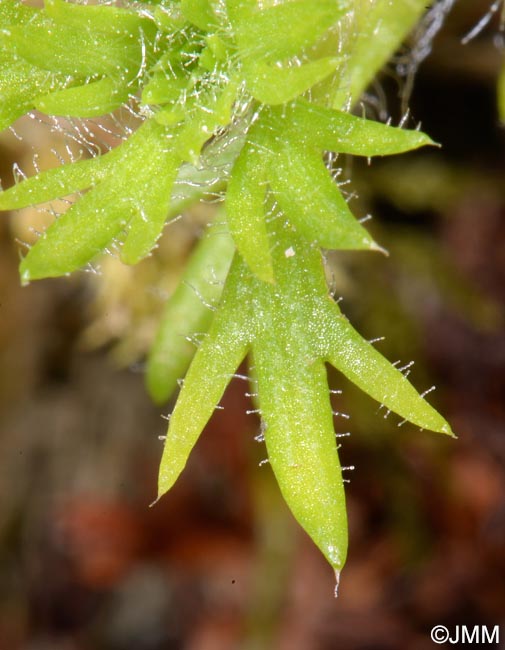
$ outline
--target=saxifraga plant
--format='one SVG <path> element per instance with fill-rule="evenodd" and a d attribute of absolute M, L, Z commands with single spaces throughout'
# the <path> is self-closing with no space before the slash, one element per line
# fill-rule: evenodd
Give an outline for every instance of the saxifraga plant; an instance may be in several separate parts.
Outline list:
<path fill-rule="evenodd" d="M 449 425 L 416 391 L 401 371 L 356 332 L 329 294 L 322 255 L 324 249 L 382 250 L 350 210 L 335 180 L 335 153 L 369 157 L 396 154 L 433 143 L 419 130 L 404 130 L 353 115 L 351 110 L 372 80 L 427 9 L 425 0 L 163 0 L 119 6 L 75 4 L 64 0 L 47 0 L 41 10 L 14 0 L 1 0 L 0 128 L 4 129 L 30 110 L 74 120 L 103 116 L 126 104 L 143 122 L 121 145 L 90 158 L 81 157 L 28 178 L 0 194 L 0 210 L 11 210 L 79 193 L 71 207 L 54 221 L 20 262 L 21 281 L 65 275 L 90 263 L 103 251 L 113 249 L 127 265 L 136 263 L 151 252 L 167 221 L 189 205 L 221 191 L 224 206 L 194 251 L 179 287 L 170 298 L 149 361 L 147 379 L 152 398 L 161 403 L 171 395 L 181 374 L 187 373 L 170 420 L 159 475 L 159 497 L 169 490 L 183 469 L 194 444 L 244 357 L 249 354 L 252 381 L 271 467 L 290 509 L 339 575 L 347 554 L 347 527 L 342 472 L 339 461 L 325 363 L 335 367 L 378 402 L 419 427 L 452 435 Z M 204 332 L 196 353 L 183 339 Z"/>

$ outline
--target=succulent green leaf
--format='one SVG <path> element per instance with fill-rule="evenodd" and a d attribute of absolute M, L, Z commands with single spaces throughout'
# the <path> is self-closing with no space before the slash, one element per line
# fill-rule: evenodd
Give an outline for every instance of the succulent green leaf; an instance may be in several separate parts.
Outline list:
<path fill-rule="evenodd" d="M 87 189 L 101 180 L 109 173 L 115 157 L 117 157 L 118 149 L 107 154 L 91 159 L 67 164 L 41 172 L 23 181 L 0 193 L 0 210 L 14 210 L 46 202 L 58 198 L 62 198 L 81 190 Z"/>
<path fill-rule="evenodd" d="M 174 156 L 169 133 L 153 120 L 148 120 L 133 136 L 118 149 L 103 157 L 109 173 L 51 225 L 29 252 L 20 265 L 24 283 L 37 278 L 59 276 L 80 268 L 117 239 L 123 230 L 129 226 L 122 253 L 123 260 L 128 263 L 135 263 L 149 252 L 164 226 L 177 167 L 177 158 Z M 77 181 L 92 173 L 97 175 L 97 169 L 82 162 L 76 176 Z M 55 169 L 52 178 L 47 171 L 45 176 L 53 182 L 58 175 Z M 166 174 L 158 180 L 157 174 L 161 168 Z M 107 156 L 111 156 L 114 165 L 107 164 Z M 103 170 L 98 169 L 98 174 L 102 176 Z M 71 175 L 73 165 L 68 165 Z"/>
<path fill-rule="evenodd" d="M 92 117 L 104 115 L 115 110 L 127 101 L 130 93 L 128 86 L 121 85 L 109 78 L 104 78 L 86 85 L 64 89 L 40 97 L 34 102 L 35 108 L 47 114 L 78 117 Z"/>
<path fill-rule="evenodd" d="M 159 496 L 169 489 L 184 466 L 190 451 L 220 398 L 231 375 L 248 349 L 252 348 L 259 399 L 269 459 L 287 503 L 300 523 L 312 538 L 338 573 L 345 560 L 347 541 L 343 486 L 332 423 L 332 417 L 324 362 L 328 360 L 364 390 L 419 426 L 450 434 L 450 427 L 415 390 L 402 374 L 355 332 L 328 294 L 320 252 L 284 225 L 281 213 L 267 224 L 278 246 L 272 251 L 276 284 L 265 283 L 257 278 L 240 258 L 235 259 L 227 279 L 221 303 L 208 335 L 196 353 L 171 418 L 160 471 Z"/>
<path fill-rule="evenodd" d="M 279 110 L 275 113 L 271 112 L 279 128 L 286 123 L 293 136 L 323 150 L 368 157 L 390 155 L 404 152 L 434 143 L 429 136 L 418 130 L 410 130 L 394 127 L 374 121 L 354 116 L 346 112 L 312 104 L 304 100 L 298 100 L 281 115 Z"/>
<path fill-rule="evenodd" d="M 366 393 L 390 410 L 422 428 L 453 436 L 450 426 L 445 420 L 415 389 L 401 372 L 387 360 L 369 343 L 360 336 L 347 320 L 337 314 L 338 308 L 335 304 L 328 325 L 328 350 L 326 359 Z"/>
<path fill-rule="evenodd" d="M 253 143 L 247 143 L 242 150 L 232 170 L 225 201 L 227 219 L 229 227 L 237 246 L 239 252 L 252 270 L 261 279 L 268 282 L 273 281 L 273 271 L 270 250 L 270 244 L 264 218 L 264 207 L 266 192 L 266 168 L 263 154 Z"/>
<path fill-rule="evenodd" d="M 33 24 L 41 24 L 41 12 L 18 1 L 12 0 L 1 0 L 0 5 L 0 28 L 1 32 L 0 55 L 0 131 L 6 128 L 28 111 L 33 108 L 35 98 L 40 95 L 68 85 L 68 79 L 60 75 L 49 74 L 44 70 L 30 64 L 16 55 L 8 44 L 8 37 L 11 31 L 11 27 L 19 27 L 29 22 Z"/>
<path fill-rule="evenodd" d="M 196 247 L 186 267 L 180 283 L 166 304 L 159 326 L 155 341 L 150 351 L 147 368 L 147 386 L 152 397 L 158 404 L 166 401 L 177 387 L 177 382 L 185 373 L 195 353 L 195 346 L 186 338 L 207 332 L 212 321 L 213 315 L 212 306 L 217 304 L 222 292 L 222 287 L 229 269 L 235 248 L 231 237 L 219 222 L 209 228 Z"/>
<path fill-rule="evenodd" d="M 316 11 L 313 0 L 293 0 L 262 9 L 242 8 L 231 12 L 233 27 L 241 56 L 251 60 L 267 60 L 271 62 L 293 57 L 319 40 L 329 28 L 333 26 L 343 15 L 345 8 L 344 3 L 333 0 L 318 0 Z M 237 5 L 243 3 L 227 3 Z"/>
<path fill-rule="evenodd" d="M 66 26 L 94 32 L 98 31 L 107 34 L 113 38 L 121 34 L 125 35 L 136 34 L 141 29 L 152 31 L 152 22 L 134 11 L 107 5 L 82 5 L 64 0 L 45 0 L 44 6 L 46 15 L 50 17 L 56 23 Z"/>
<path fill-rule="evenodd" d="M 159 497 L 171 488 L 186 464 L 188 456 L 222 396 L 227 385 L 247 352 L 249 342 L 242 318 L 237 318 L 236 309 L 236 284 L 238 277 L 232 266 L 224 292 L 220 309 L 216 314 L 209 331 L 194 357 L 186 376 L 174 410 L 171 417 L 160 467 L 158 486 Z"/>
<path fill-rule="evenodd" d="M 368 86 L 398 48 L 431 3 L 426 0 L 364 0 L 360 11 L 355 11 L 353 28 L 343 35 L 346 40 L 342 45 L 348 54 L 339 71 L 340 81 L 332 105 L 338 109 L 349 105 L 354 106 Z"/>
<path fill-rule="evenodd" d="M 294 226 L 308 241 L 315 242 L 324 247 L 338 249 L 378 249 L 372 238 L 363 226 L 356 220 L 325 165 L 320 154 L 316 150 L 290 142 L 289 146 L 283 146 L 271 160 L 269 167 L 269 180 L 273 193 L 281 208 Z"/>
<path fill-rule="evenodd" d="M 43 22 L 31 22 L 21 27 L 11 27 L 5 37 L 5 46 L 12 48 L 13 52 L 31 64 L 42 69 L 62 74 L 85 77 L 99 75 L 116 76 L 122 79 L 128 79 L 140 69 L 142 61 L 142 46 L 137 39 L 122 33 L 113 36 L 99 31 L 82 29 L 78 27 L 65 25 L 47 19 Z"/>
<path fill-rule="evenodd" d="M 64 77 L 52 74 L 31 65 L 11 52 L 0 47 L 0 131 L 8 127 L 17 119 L 33 108 L 38 95 L 47 93 L 59 88 L 63 88 L 68 82 Z"/>
<path fill-rule="evenodd" d="M 255 99 L 265 104 L 276 105 L 283 104 L 292 100 L 302 94 L 334 72 L 341 59 L 334 57 L 326 57 L 306 63 L 300 66 L 289 64 L 280 67 L 273 64 L 269 64 L 260 60 L 244 62 L 243 71 L 248 89 Z"/>
<path fill-rule="evenodd" d="M 277 337 L 264 338 L 253 344 L 253 354 L 260 398 L 259 403 L 264 423 L 264 435 L 270 463 L 285 500 L 296 518 L 319 548 L 334 569 L 339 572 L 345 562 L 347 551 L 347 520 L 342 475 L 337 449 L 325 366 L 321 361 L 305 361 L 300 356 L 291 354 L 281 347 Z M 289 342 L 296 347 L 296 341 Z"/>

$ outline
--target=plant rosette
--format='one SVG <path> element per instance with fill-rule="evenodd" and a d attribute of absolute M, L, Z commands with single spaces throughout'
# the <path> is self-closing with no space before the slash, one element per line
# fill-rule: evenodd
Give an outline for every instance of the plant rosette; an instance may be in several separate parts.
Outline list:
<path fill-rule="evenodd" d="M 321 249 L 382 251 L 351 211 L 326 162 L 328 152 L 369 157 L 397 154 L 434 143 L 422 131 L 401 129 L 355 116 L 349 110 L 426 9 L 424 0 L 341 0 L 266 2 L 251 0 L 161 0 L 118 7 L 49 0 L 38 10 L 15 0 L 1 0 L 0 128 L 5 129 L 30 110 L 84 122 L 127 106 L 143 123 L 117 147 L 91 158 L 84 157 L 38 173 L 0 193 L 0 210 L 12 210 L 79 193 L 76 201 L 50 225 L 20 263 L 22 282 L 68 274 L 90 263 L 112 247 L 126 264 L 135 264 L 151 252 L 168 221 L 187 206 L 220 191 L 225 204 L 191 255 L 181 283 L 168 301 L 148 363 L 147 383 L 154 400 L 163 403 L 172 393 L 179 377 L 188 371 L 170 420 L 159 476 L 159 497 L 171 487 L 183 469 L 190 452 L 240 363 L 250 354 L 268 457 L 282 493 L 297 520 L 319 547 L 338 576 L 347 555 L 347 526 L 342 474 L 337 451 L 325 364 L 331 364 L 378 402 L 421 428 L 452 435 L 449 425 L 410 384 L 404 375 L 356 332 L 328 293 Z M 205 332 L 197 352 L 180 339 Z"/>

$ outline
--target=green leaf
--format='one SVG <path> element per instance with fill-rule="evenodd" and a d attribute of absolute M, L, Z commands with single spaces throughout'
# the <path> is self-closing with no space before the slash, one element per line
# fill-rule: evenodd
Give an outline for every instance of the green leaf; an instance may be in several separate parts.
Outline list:
<path fill-rule="evenodd" d="M 332 567 L 338 572 L 344 564 L 347 553 L 347 521 L 342 474 L 336 444 L 326 371 L 323 362 L 308 362 L 282 348 L 277 337 L 265 338 L 254 343 L 253 354 L 260 398 L 259 404 L 264 424 L 264 433 L 270 464 L 275 475 L 284 499 L 296 518 L 323 553 Z M 290 344 L 296 347 L 297 342 L 290 338 Z"/>
<path fill-rule="evenodd" d="M 238 80 L 230 79 L 222 89 L 213 88 L 211 92 L 206 93 L 198 100 L 193 109 L 186 117 L 185 122 L 177 141 L 177 153 L 183 160 L 197 164 L 203 146 L 218 129 L 229 124 L 232 117 L 232 110 L 236 97 Z"/>
<path fill-rule="evenodd" d="M 52 74 L 33 66 L 9 52 L 0 48 L 0 132 L 11 125 L 16 120 L 34 107 L 36 98 L 40 95 L 68 85 L 68 80 L 64 77 Z"/>
<path fill-rule="evenodd" d="M 51 114 L 88 117 L 104 114 L 119 107 L 136 89 L 134 79 L 141 71 L 152 49 L 156 30 L 152 21 L 132 11 L 108 6 L 79 5 L 58 0 L 48 0 L 43 11 L 16 9 L 11 2 L 2 3 L 0 17 L 4 40 L 0 52 L 0 89 L 4 100 L 0 109 L 0 128 L 4 128 L 33 107 Z M 112 79 L 88 79 L 106 74 Z"/>
<path fill-rule="evenodd" d="M 28 63 L 16 55 L 8 45 L 7 39 L 12 27 L 19 27 L 29 22 L 33 24 L 41 24 L 41 18 L 42 12 L 15 0 L 1 0 L 0 5 L 0 28 L 2 32 L 2 42 L 0 46 L 0 131 L 6 128 L 28 111 L 34 107 L 34 101 L 37 96 L 67 86 L 70 81 L 65 77 L 52 74 Z"/>
<path fill-rule="evenodd" d="M 34 103 L 35 107 L 46 114 L 79 117 L 92 117 L 104 115 L 115 110 L 127 101 L 132 90 L 128 86 L 119 84 L 108 77 L 81 86 L 68 88 L 39 97 Z"/>
<path fill-rule="evenodd" d="M 352 29 L 344 31 L 340 35 L 345 40 L 339 44 L 347 54 L 346 58 L 339 71 L 339 83 L 333 101 L 333 106 L 340 109 L 345 106 L 354 106 L 368 86 L 398 48 L 431 3 L 426 0 L 364 0 L 360 9 L 354 12 L 354 24 Z"/>
<path fill-rule="evenodd" d="M 104 181 L 77 201 L 44 232 L 20 264 L 20 272 L 23 283 L 27 284 L 31 280 L 64 275 L 80 268 L 105 249 L 127 224 L 131 214 L 128 206 L 117 193 L 114 183 L 109 179 Z M 112 199 L 113 203 L 107 206 L 107 202 Z"/>
<path fill-rule="evenodd" d="M 223 295 L 220 310 L 216 313 L 210 329 L 194 357 L 186 376 L 171 418 L 159 471 L 158 490 L 158 498 L 171 488 L 185 466 L 190 453 L 204 427 L 210 418 L 232 376 L 245 356 L 249 343 L 242 319 L 236 319 L 236 283 L 238 279 L 236 270 L 232 266 Z"/>
<path fill-rule="evenodd" d="M 176 216 L 184 212 L 186 208 L 201 199 L 215 200 L 226 187 L 226 182 L 230 175 L 230 171 L 243 146 L 245 139 L 241 131 L 241 125 L 229 129 L 225 138 L 214 138 L 205 148 L 197 167 L 189 163 L 184 163 L 181 167 L 174 187 L 171 205 L 169 211 L 169 216 Z"/>
<path fill-rule="evenodd" d="M 172 77 L 164 70 L 155 72 L 144 86 L 142 92 L 142 104 L 158 104 L 160 105 L 169 103 L 173 104 L 183 97 L 182 93 L 188 88 L 188 78 L 176 76 Z M 173 71 L 173 66 L 170 67 Z"/>
<path fill-rule="evenodd" d="M 381 355 L 372 345 L 362 338 L 346 320 L 337 315 L 338 307 L 334 304 L 333 311 L 328 317 L 327 325 L 328 343 L 326 358 L 332 365 L 343 373 L 351 381 L 377 401 L 407 420 L 423 428 L 453 436 L 449 423 L 425 400 L 418 393 L 402 373 Z"/>
<path fill-rule="evenodd" d="M 121 148 L 110 153 L 114 164 L 108 166 L 108 175 L 81 198 L 51 225 L 22 261 L 20 269 L 24 282 L 44 277 L 53 277 L 65 274 L 80 268 L 117 239 L 125 228 L 129 227 L 122 253 L 123 260 L 128 263 L 135 263 L 149 252 L 164 226 L 177 167 L 177 160 L 174 156 L 169 133 L 153 120 L 148 120 Z M 86 169 L 82 163 L 76 177 L 81 178 L 82 172 L 89 173 L 92 168 L 91 163 Z"/>
<path fill-rule="evenodd" d="M 212 306 L 217 304 L 222 292 L 222 287 L 230 266 L 234 251 L 233 240 L 218 221 L 205 233 L 193 252 L 178 286 L 167 302 L 161 319 L 155 341 L 150 350 L 147 369 L 147 385 L 152 398 L 158 403 L 162 403 L 168 399 L 176 388 L 178 379 L 184 375 L 195 353 L 195 346 L 185 338 L 208 331 L 213 317 Z"/>
<path fill-rule="evenodd" d="M 62 0 L 45 0 L 44 6 L 46 15 L 53 19 L 55 23 L 62 25 L 92 32 L 102 32 L 115 39 L 120 33 L 127 36 L 138 33 L 142 29 L 152 33 L 152 21 L 133 10 L 104 5 L 92 5 L 88 4 L 82 5 Z"/>
<path fill-rule="evenodd" d="M 263 151 L 251 143 L 247 143 L 242 150 L 232 170 L 225 201 L 227 219 L 231 233 L 236 243 L 239 252 L 252 270 L 261 279 L 268 282 L 273 282 L 273 271 L 270 250 L 270 244 L 264 218 L 264 207 L 266 192 L 266 169 Z"/>
<path fill-rule="evenodd" d="M 23 181 L 0 193 L 0 210 L 14 210 L 46 202 L 58 198 L 62 198 L 78 191 L 86 189 L 102 180 L 110 172 L 111 167 L 119 152 L 119 148 L 109 153 L 92 159 L 67 164 L 41 172 Z"/>
<path fill-rule="evenodd" d="M 199 58 L 199 65 L 205 69 L 212 72 L 221 64 L 225 63 L 227 59 L 231 54 L 227 45 L 217 34 L 210 34 L 205 37 L 206 45 Z"/>
<path fill-rule="evenodd" d="M 401 373 L 356 333 L 329 297 L 320 252 L 284 226 L 284 220 L 279 216 L 267 224 L 277 245 L 272 251 L 276 281 L 274 285 L 260 281 L 239 257 L 235 259 L 226 282 L 220 306 L 209 332 L 195 355 L 171 418 L 160 470 L 159 497 L 171 487 L 185 465 L 189 454 L 244 354 L 252 347 L 259 400 L 269 458 L 282 491 L 294 515 L 319 547 L 338 574 L 345 560 L 347 541 L 343 486 L 332 423 L 332 417 L 324 362 L 329 361 L 367 392 L 419 426 L 450 434 L 450 427 L 416 391 Z"/>
<path fill-rule="evenodd" d="M 12 25 L 26 24 L 28 21 L 37 20 L 37 16 L 41 15 L 41 11 L 33 7 L 27 5 L 17 0 L 2 0 L 0 4 L 0 25 L 3 30 Z"/>
<path fill-rule="evenodd" d="M 225 0 L 225 4 L 227 15 L 231 25 L 236 29 L 236 27 L 243 24 L 258 10 L 258 5 L 257 0 Z"/>
<path fill-rule="evenodd" d="M 279 129 L 287 126 L 293 138 L 302 139 L 315 147 L 329 151 L 369 157 L 389 155 L 401 153 L 434 143 L 429 136 L 418 130 L 408 130 L 391 126 L 367 119 L 354 116 L 349 113 L 312 104 L 304 100 L 298 100 L 290 106 L 282 114 L 279 110 L 271 112 L 272 117 Z"/>
<path fill-rule="evenodd" d="M 283 104 L 292 100 L 302 94 L 334 72 L 341 59 L 334 57 L 326 57 L 298 66 L 290 64 L 280 67 L 260 61 L 244 62 L 243 71 L 249 92 L 260 102 L 273 105 Z"/>
<path fill-rule="evenodd" d="M 346 3 L 330 0 L 318 0 L 316 11 L 313 0 L 292 0 L 262 10 L 240 9 L 231 12 L 233 28 L 242 57 L 251 60 L 266 60 L 272 62 L 292 57 L 300 53 L 321 38 L 328 29 L 337 23 L 344 13 Z M 236 5 L 241 3 L 227 3 Z"/>
<path fill-rule="evenodd" d="M 343 482 L 334 433 L 325 365 L 328 361 L 374 399 L 420 427 L 452 435 L 449 425 L 396 369 L 353 329 L 329 296 L 319 247 L 364 249 L 377 248 L 367 231 L 355 220 L 323 160 L 324 150 L 363 156 L 390 155 L 433 143 L 423 132 L 400 130 L 337 110 L 354 103 L 426 7 L 424 0 L 261 0 L 152 0 L 152 6 L 122 6 L 46 0 L 44 10 L 31 9 L 18 0 L 0 0 L 0 127 L 4 128 L 33 107 L 53 115 L 92 117 L 114 110 L 141 90 L 140 113 L 153 115 L 122 146 L 100 157 L 48 170 L 0 194 L 0 209 L 11 209 L 86 191 L 41 237 L 21 263 L 22 281 L 65 274 L 88 263 L 110 246 L 116 246 L 124 262 L 135 263 L 151 251 L 170 216 L 201 196 L 221 189 L 229 176 L 225 210 L 231 237 L 214 225 L 198 245 L 184 275 L 184 282 L 170 298 L 149 363 L 148 384 L 155 399 L 165 400 L 193 357 L 171 419 L 160 470 L 159 495 L 170 488 L 184 467 L 189 454 L 245 353 L 252 352 L 268 456 L 289 508 L 338 573 L 346 557 L 347 537 Z M 195 355 L 184 337 L 207 331 Z M 204 305 L 220 301 L 215 315 Z M 234 241 L 238 250 L 233 262 Z"/>
<path fill-rule="evenodd" d="M 41 23 L 29 23 L 21 27 L 12 27 L 5 36 L 6 47 L 12 48 L 13 52 L 34 66 L 57 73 L 83 77 L 99 75 L 128 79 L 140 69 L 142 61 L 142 46 L 138 39 L 122 33 L 113 36 L 99 31 L 82 29 L 74 26 L 61 25 L 47 19 Z"/>
<path fill-rule="evenodd" d="M 134 265 L 147 256 L 156 243 L 162 232 L 167 218 L 173 187 L 181 160 L 173 153 L 165 156 L 166 152 L 162 152 L 158 159 L 151 159 L 151 165 L 147 165 L 147 169 L 140 175 L 140 182 L 143 182 L 143 190 L 133 199 L 135 208 L 131 219 L 128 225 L 128 231 L 121 250 L 121 258 L 124 263 Z"/>
<path fill-rule="evenodd" d="M 155 25 L 160 29 L 172 35 L 183 28 L 186 22 L 185 18 L 180 9 L 180 5 L 175 3 L 166 4 L 164 0 L 160 0 L 161 6 L 155 8 L 153 14 Z"/>
<path fill-rule="evenodd" d="M 377 250 L 378 247 L 364 227 L 356 220 L 323 162 L 320 154 L 307 146 L 303 147 L 291 142 L 280 149 L 271 158 L 268 171 L 270 183 L 274 196 L 283 211 L 300 234 L 310 242 L 316 242 L 323 247 L 337 249 L 352 249 L 356 250 L 367 249 Z"/>

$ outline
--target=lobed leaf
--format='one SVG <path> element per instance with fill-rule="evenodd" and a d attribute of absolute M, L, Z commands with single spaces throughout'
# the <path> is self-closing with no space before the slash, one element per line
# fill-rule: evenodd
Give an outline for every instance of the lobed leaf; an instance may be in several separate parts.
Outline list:
<path fill-rule="evenodd" d="M 364 390 L 419 426 L 450 434 L 449 426 L 396 369 L 355 332 L 328 294 L 320 252 L 284 225 L 280 214 L 267 224 L 277 245 L 272 252 L 276 279 L 275 285 L 259 280 L 239 257 L 235 259 L 226 282 L 221 304 L 207 336 L 195 355 L 170 421 L 159 480 L 159 496 L 169 489 L 183 468 L 190 452 L 241 359 L 251 345 L 269 459 L 283 494 L 296 518 L 323 552 L 338 574 L 345 560 L 347 540 L 343 487 L 332 422 L 332 415 L 324 363 L 328 360 Z"/>
<path fill-rule="evenodd" d="M 231 79 L 223 88 L 215 89 L 210 93 L 205 93 L 186 118 L 177 141 L 177 151 L 182 160 L 197 164 L 203 146 L 218 129 L 229 124 L 232 118 L 232 109 L 236 99 L 238 81 Z"/>
<path fill-rule="evenodd" d="M 116 109 L 143 84 L 142 103 L 161 106 L 126 143 L 104 156 L 46 171 L 0 194 L 0 209 L 13 209 L 88 189 L 43 235 L 21 263 L 22 280 L 65 274 L 82 266 L 112 244 L 121 244 L 121 259 L 134 264 L 151 251 L 169 215 L 200 195 L 222 186 L 232 167 L 225 208 L 228 223 L 240 255 L 231 263 L 234 246 L 231 237 L 212 227 L 196 249 L 180 286 L 170 300 L 149 362 L 148 383 L 155 400 L 166 399 L 194 353 L 183 338 L 197 330 L 209 330 L 191 363 L 171 419 L 160 469 L 159 496 L 172 486 L 185 465 L 189 454 L 244 355 L 252 348 L 269 460 L 289 507 L 338 573 L 346 557 L 347 538 L 344 496 L 324 363 L 331 363 L 368 394 L 416 425 L 452 435 L 449 425 L 396 369 L 356 332 L 329 297 L 319 247 L 364 249 L 377 248 L 369 234 L 354 218 L 322 158 L 323 150 L 366 156 L 389 155 L 434 143 L 423 133 L 389 127 L 337 110 L 354 102 L 426 6 L 422 0 L 363 0 L 361 9 L 349 0 L 291 0 L 267 3 L 254 0 L 184 0 L 131 10 L 105 4 L 87 5 L 61 0 L 46 0 L 43 12 L 12 0 L 0 0 L 0 14 L 3 40 L 0 49 L 0 127 L 5 127 L 33 106 L 47 113 L 90 118 Z M 271 107 L 262 110 L 245 140 L 219 154 L 220 129 L 231 124 L 234 105 L 243 82 L 254 99 Z M 317 85 L 310 99 L 329 101 L 335 110 L 296 99 Z M 346 59 L 329 56 L 337 37 Z M 331 30 L 345 17 L 353 21 L 352 29 Z M 204 306 L 221 298 L 216 316 Z M 224 136 L 232 141 L 240 120 Z M 220 281 L 227 275 L 222 297 Z M 265 200 L 270 210 L 265 220 Z"/>
<path fill-rule="evenodd" d="M 16 120 L 34 107 L 36 98 L 41 94 L 47 93 L 63 87 L 68 84 L 68 80 L 64 77 L 52 74 L 33 66 L 6 50 L 0 48 L 0 95 L 1 99 L 0 106 L 0 131 L 13 124 Z"/>
<path fill-rule="evenodd" d="M 178 163 L 171 147 L 170 134 L 153 120 L 147 120 L 133 136 L 118 149 L 104 156 L 102 162 L 108 173 L 104 174 L 104 169 L 93 167 L 90 161 L 79 163 L 79 168 L 73 176 L 78 181 L 92 173 L 105 177 L 52 224 L 24 258 L 20 266 L 23 281 L 66 274 L 83 266 L 114 241 L 129 224 L 130 229 L 127 235 L 122 252 L 122 259 L 128 263 L 135 263 L 149 252 L 160 234 L 165 222 Z M 46 171 L 46 178 L 53 182 L 62 177 L 55 169 L 53 175 Z M 160 177 L 156 177 L 160 170 L 164 172 Z M 68 165 L 71 175 L 73 165 Z M 114 164 L 109 164 L 108 155 Z"/>
<path fill-rule="evenodd" d="M 147 166 L 138 179 L 138 184 L 142 183 L 142 188 L 133 199 L 135 208 L 128 226 L 128 231 L 121 250 L 121 258 L 124 263 L 134 265 L 147 256 L 156 243 L 162 232 L 167 218 L 173 187 L 181 160 L 173 153 L 161 152 L 159 159 L 151 159 L 152 164 Z M 156 177 L 156 173 L 160 173 L 160 178 Z"/>
<path fill-rule="evenodd" d="M 61 276 L 80 268 L 105 249 L 119 234 L 126 225 L 131 215 L 121 199 L 114 191 L 114 183 L 107 179 L 76 202 L 44 232 L 22 261 L 20 267 L 21 278 L 24 284 L 36 279 Z M 114 202 L 105 207 L 110 199 Z"/>

